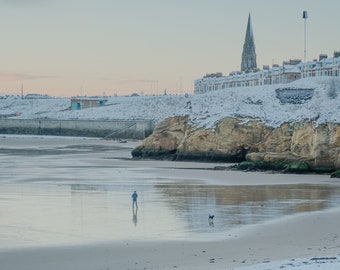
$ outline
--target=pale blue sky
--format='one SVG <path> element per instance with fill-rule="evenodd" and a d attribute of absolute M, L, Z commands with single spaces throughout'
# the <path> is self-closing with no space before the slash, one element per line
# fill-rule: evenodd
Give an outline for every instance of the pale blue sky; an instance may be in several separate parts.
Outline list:
<path fill-rule="evenodd" d="M 225 74 L 240 69 L 242 48 L 244 40 L 248 15 L 251 11 L 254 33 L 258 65 L 261 69 L 264 64 L 282 63 L 282 61 L 296 58 L 303 59 L 303 36 L 304 26 L 301 12 L 307 9 L 309 17 L 307 21 L 307 60 L 316 59 L 321 52 L 332 56 L 334 51 L 340 50 L 339 18 L 340 0 L 231 0 L 173 0 L 169 1 L 153 0 L 136 1 L 90 0 L 0 0 L 0 24 L 2 29 L 0 47 L 0 93 L 20 93 L 22 83 L 26 92 L 54 95 L 101 95 L 126 94 L 143 91 L 147 94 L 161 94 L 166 87 L 168 93 L 193 92 L 193 81 L 207 73 L 220 71 Z"/>

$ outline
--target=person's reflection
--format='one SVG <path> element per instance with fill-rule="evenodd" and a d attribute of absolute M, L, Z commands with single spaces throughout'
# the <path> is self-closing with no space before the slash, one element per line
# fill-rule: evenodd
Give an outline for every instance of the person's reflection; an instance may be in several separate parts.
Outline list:
<path fill-rule="evenodd" d="M 132 219 L 135 226 L 137 226 L 137 216 L 138 208 L 137 207 L 133 207 L 133 219 Z"/>

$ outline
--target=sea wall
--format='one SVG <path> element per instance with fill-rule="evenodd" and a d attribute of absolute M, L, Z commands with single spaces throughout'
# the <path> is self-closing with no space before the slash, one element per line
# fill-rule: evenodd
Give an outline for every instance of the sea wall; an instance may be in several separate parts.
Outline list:
<path fill-rule="evenodd" d="M 248 161 L 252 166 L 256 165 L 266 169 L 273 169 L 283 170 L 289 166 L 298 170 L 331 172 L 340 169 L 340 124 L 334 123 L 328 123 L 317 125 L 312 121 L 304 121 L 293 123 L 286 123 L 276 128 L 267 126 L 257 119 L 247 120 L 240 118 L 225 118 L 219 121 L 214 129 L 205 129 L 192 126 L 188 117 L 172 117 L 157 125 L 152 135 L 144 140 L 141 145 L 132 151 L 132 155 L 136 158 L 151 158 L 179 160 L 190 160 L 232 162 Z"/>
<path fill-rule="evenodd" d="M 0 119 L 0 134 L 20 134 L 43 135 L 71 136 L 100 137 L 126 139 L 143 139 L 149 136 L 152 132 L 154 128 L 154 123 L 150 120 L 130 120 L 101 121 L 93 120 L 61 120 L 39 119 Z"/>

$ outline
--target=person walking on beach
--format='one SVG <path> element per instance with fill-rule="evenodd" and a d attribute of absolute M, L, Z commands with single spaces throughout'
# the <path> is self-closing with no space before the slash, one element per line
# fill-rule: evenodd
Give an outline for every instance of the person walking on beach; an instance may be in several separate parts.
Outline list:
<path fill-rule="evenodd" d="M 131 197 L 132 197 L 133 203 L 133 207 L 137 206 L 135 207 L 138 208 L 137 201 L 138 195 L 136 191 L 134 191 Z"/>

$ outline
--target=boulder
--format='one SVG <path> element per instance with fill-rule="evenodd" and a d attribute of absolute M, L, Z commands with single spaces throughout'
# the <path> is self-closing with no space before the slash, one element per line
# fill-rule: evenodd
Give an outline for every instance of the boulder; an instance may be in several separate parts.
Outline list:
<path fill-rule="evenodd" d="M 165 120 L 157 125 L 156 126 L 153 132 L 150 136 L 143 140 L 142 144 L 133 150 L 132 153 L 133 157 L 142 158 L 147 158 L 172 159 L 176 152 L 179 145 L 182 141 L 185 135 L 185 133 L 188 127 L 188 122 L 189 118 L 187 117 L 173 117 L 165 119 Z"/>
<path fill-rule="evenodd" d="M 253 120 L 245 122 L 244 119 L 232 118 L 225 118 L 218 122 L 215 129 L 189 129 L 181 144 L 179 146 L 177 150 L 177 158 L 181 160 L 184 159 L 207 160 L 214 161 L 235 162 L 239 162 L 245 159 L 245 155 L 250 151 L 257 151 L 263 139 L 271 132 L 272 128 L 267 127 L 257 120 Z"/>

